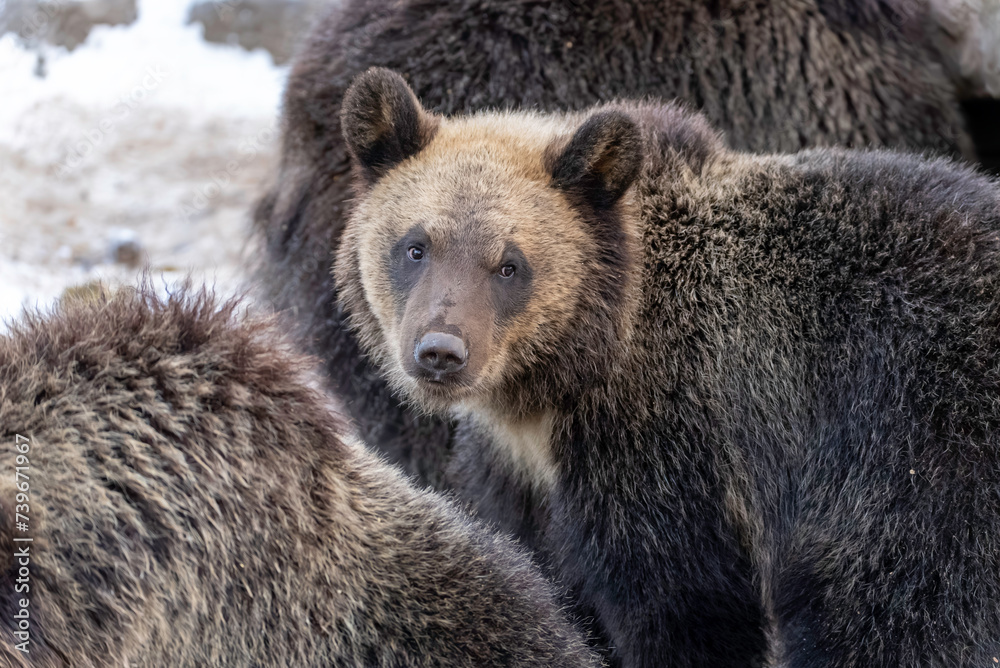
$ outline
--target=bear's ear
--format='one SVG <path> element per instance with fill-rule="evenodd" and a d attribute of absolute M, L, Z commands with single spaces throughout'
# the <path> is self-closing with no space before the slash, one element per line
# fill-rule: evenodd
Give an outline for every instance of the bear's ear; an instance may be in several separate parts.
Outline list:
<path fill-rule="evenodd" d="M 629 188 L 638 175 L 643 159 L 643 152 L 639 128 L 629 116 L 620 111 L 610 110 L 595 113 L 581 126 L 555 160 L 551 170 L 554 186 L 582 196 L 596 208 L 608 208 L 615 204 Z"/>
<path fill-rule="evenodd" d="M 371 68 L 355 79 L 345 94 L 342 106 L 342 128 L 349 151 L 369 183 L 375 181 L 405 159 L 419 152 L 432 138 L 437 126 L 437 119 L 424 111 L 412 90 L 399 74 L 383 68 Z"/>

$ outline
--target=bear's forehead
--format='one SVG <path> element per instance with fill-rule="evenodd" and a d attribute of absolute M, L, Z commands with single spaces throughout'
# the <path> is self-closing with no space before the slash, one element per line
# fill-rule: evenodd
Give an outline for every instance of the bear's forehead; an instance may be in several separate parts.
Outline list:
<path fill-rule="evenodd" d="M 556 115 L 545 116 L 532 113 L 491 113 L 487 112 L 471 116 L 443 119 L 434 137 L 422 153 L 429 159 L 442 155 L 446 156 L 464 152 L 484 153 L 512 164 L 523 163 L 525 167 L 541 168 L 540 160 L 551 143 L 561 136 L 571 136 L 576 124 L 570 118 Z"/>
<path fill-rule="evenodd" d="M 435 243 L 463 245 L 499 253 L 512 238 L 527 250 L 531 247 L 550 247 L 555 241 L 553 234 L 566 241 L 576 238 L 568 223 L 576 217 L 564 196 L 553 187 L 551 174 L 546 164 L 547 151 L 562 138 L 571 136 L 573 126 L 562 119 L 524 114 L 501 114 L 495 113 L 457 119 L 443 119 L 437 133 L 425 148 L 386 175 L 372 190 L 365 208 L 393 230 L 387 238 L 398 238 L 417 228 Z"/>
<path fill-rule="evenodd" d="M 546 188 L 552 179 L 546 163 L 550 148 L 572 135 L 573 126 L 562 117 L 543 116 L 527 113 L 486 113 L 467 117 L 442 120 L 433 138 L 421 151 L 404 163 L 402 170 L 412 185 L 436 185 L 449 192 L 459 188 L 471 192 L 508 188 L 528 190 Z"/>
<path fill-rule="evenodd" d="M 432 193 L 419 193 L 396 202 L 394 208 L 397 213 L 392 216 L 397 234 L 414 232 L 426 236 L 435 244 L 473 246 L 484 249 L 502 247 L 504 240 L 519 235 L 519 230 L 523 231 L 525 221 L 539 218 L 536 213 L 545 205 L 540 202 L 530 202 L 531 195 L 516 196 L 511 190 L 466 188 Z"/>
<path fill-rule="evenodd" d="M 548 189 L 552 180 L 546 161 L 552 147 L 571 135 L 572 126 L 562 118 L 524 113 L 487 113 L 474 116 L 441 120 L 437 130 L 426 146 L 390 171 L 377 185 L 371 199 L 375 201 L 406 198 L 411 201 L 442 202 L 463 193 L 481 200 L 531 197 L 532 192 L 540 193 Z"/>
<path fill-rule="evenodd" d="M 407 190 L 426 190 L 430 194 L 437 194 L 444 199 L 456 196 L 468 196 L 482 199 L 494 195 L 498 197 L 504 196 L 508 191 L 527 191 L 545 189 L 551 177 L 545 172 L 542 152 L 517 151 L 514 147 L 484 142 L 466 143 L 448 148 L 437 147 L 433 142 L 426 149 L 397 168 L 399 178 L 393 183 L 393 187 L 401 186 Z"/>
<path fill-rule="evenodd" d="M 418 159 L 401 166 L 385 177 L 372 191 L 366 208 L 384 220 L 398 221 L 408 227 L 416 220 L 435 228 L 489 228 L 508 231 L 516 221 L 548 218 L 569 213 L 562 197 L 551 185 L 551 176 L 540 168 L 532 170 L 472 150 L 451 153 L 447 158 Z"/>

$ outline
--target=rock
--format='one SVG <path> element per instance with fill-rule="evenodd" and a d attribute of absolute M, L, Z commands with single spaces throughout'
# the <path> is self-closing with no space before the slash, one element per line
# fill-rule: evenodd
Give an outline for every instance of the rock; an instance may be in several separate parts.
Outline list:
<path fill-rule="evenodd" d="M 206 41 L 225 44 L 236 44 L 248 50 L 262 48 L 270 52 L 275 63 L 279 65 L 290 60 L 312 23 L 318 12 L 329 8 L 332 2 L 319 0 L 207 0 L 193 5 L 189 13 L 188 23 L 201 23 L 204 27 L 204 37 Z"/>
<path fill-rule="evenodd" d="M 72 49 L 84 42 L 93 27 L 100 24 L 117 25 L 133 23 L 137 17 L 137 0 L 8 0 L 0 3 L 0 34 L 15 32 L 24 40 L 30 43 L 43 42 Z"/>
<path fill-rule="evenodd" d="M 110 258 L 112 262 L 134 268 L 139 266 L 144 260 L 145 251 L 134 230 L 121 228 L 114 228 L 110 231 L 108 249 Z"/>

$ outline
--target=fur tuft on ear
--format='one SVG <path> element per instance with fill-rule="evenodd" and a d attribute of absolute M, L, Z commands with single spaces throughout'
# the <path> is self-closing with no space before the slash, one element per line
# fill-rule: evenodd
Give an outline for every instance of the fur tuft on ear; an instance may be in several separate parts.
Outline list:
<path fill-rule="evenodd" d="M 623 112 L 615 110 L 596 112 L 580 127 L 555 161 L 552 168 L 553 183 L 557 187 L 580 195 L 597 208 L 608 208 L 614 205 L 626 192 L 638 175 L 643 159 L 643 150 L 640 131 L 634 120 Z"/>
<path fill-rule="evenodd" d="M 356 78 L 345 94 L 342 106 L 342 129 L 348 149 L 366 180 L 370 183 L 383 176 L 399 163 L 417 153 L 432 139 L 438 123 L 434 116 L 424 111 L 412 90 L 399 74 L 383 68 L 371 68 Z"/>

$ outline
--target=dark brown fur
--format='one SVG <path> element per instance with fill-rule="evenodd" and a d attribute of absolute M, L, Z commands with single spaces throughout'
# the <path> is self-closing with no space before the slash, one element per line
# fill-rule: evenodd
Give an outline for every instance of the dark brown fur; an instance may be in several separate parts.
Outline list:
<path fill-rule="evenodd" d="M 162 301 L 147 290 L 125 291 L 93 303 L 67 302 L 50 315 L 25 315 L 0 342 L 0 465 L 5 473 L 0 495 L 0 666 L 344 666 L 396 668 L 404 666 L 598 666 L 578 634 L 563 618 L 546 583 L 516 547 L 484 530 L 436 495 L 413 488 L 398 472 L 343 438 L 344 428 L 306 372 L 314 361 L 294 354 L 268 323 L 244 317 L 237 302 L 219 303 L 206 294 L 182 293 Z M 29 438 L 29 481 L 28 532 L 14 530 L 16 434 Z M 21 597 L 30 600 L 30 654 L 15 651 L 15 616 Z M 30 546 L 29 592 L 14 593 L 19 566 L 10 556 L 22 545 Z"/>
<path fill-rule="evenodd" d="M 254 232 L 265 248 L 256 274 L 268 297 L 283 310 L 306 348 L 324 359 L 330 385 L 342 399 L 365 439 L 425 481 L 443 486 L 442 470 L 450 448 L 450 425 L 403 410 L 372 367 L 365 362 L 335 303 L 330 272 L 351 195 L 350 163 L 340 128 L 340 102 L 352 78 L 374 65 L 404 71 L 418 96 L 431 111 L 450 113 L 496 108 L 581 109 L 622 96 L 677 98 L 702 111 L 735 149 L 792 151 L 815 145 L 887 146 L 971 156 L 952 81 L 935 46 L 933 14 L 926 3 L 907 0 L 746 0 L 649 2 L 605 0 L 595 2 L 480 0 L 425 1 L 350 0 L 318 25 L 292 70 L 285 98 L 282 164 L 276 182 L 257 207 Z"/>
<path fill-rule="evenodd" d="M 671 105 L 645 102 L 605 104 L 583 114 L 483 113 L 439 120 L 434 140 L 370 186 L 355 205 L 337 260 L 338 289 L 360 338 L 394 385 L 427 408 L 455 410 L 473 439 L 458 445 L 469 497 L 484 516 L 494 517 L 531 541 L 610 645 L 616 666 L 779 665 L 795 668 L 886 668 L 990 665 L 1000 658 L 1000 365 L 1000 184 L 949 161 L 881 151 L 811 150 L 789 155 L 757 155 L 727 150 L 702 119 Z M 399 313 L 411 313 L 407 295 L 384 295 L 378 262 L 412 220 L 433 220 L 432 248 L 475 238 L 471 253 L 516 242 L 535 271 L 531 303 L 545 306 L 524 316 L 515 339 L 494 325 L 502 344 L 480 348 L 486 372 L 450 385 L 410 376 L 393 358 Z M 635 159 L 607 152 L 605 137 L 627 138 L 640 135 L 644 164 L 631 189 L 609 207 L 607 183 Z M 565 189 L 564 166 L 596 186 L 581 193 Z M 480 198 L 476 218 L 450 206 L 457 196 Z M 550 295 L 569 284 L 573 292 L 553 302 Z M 462 315 L 462 291 L 455 289 L 454 312 Z M 425 276 L 434 277 L 434 253 L 430 253 Z"/>

